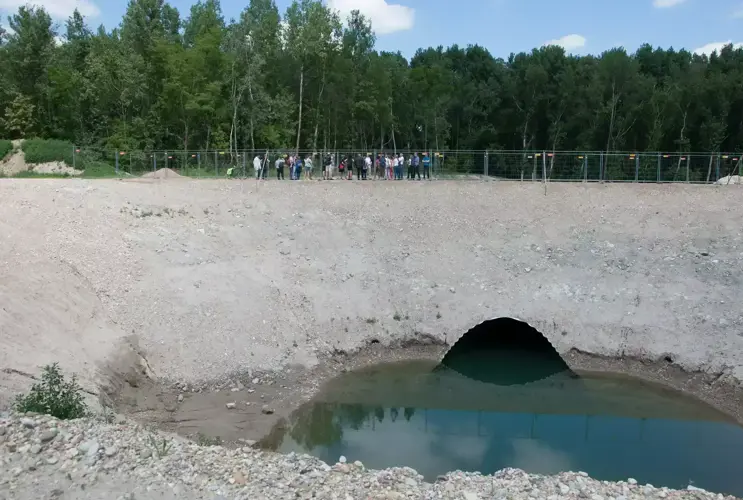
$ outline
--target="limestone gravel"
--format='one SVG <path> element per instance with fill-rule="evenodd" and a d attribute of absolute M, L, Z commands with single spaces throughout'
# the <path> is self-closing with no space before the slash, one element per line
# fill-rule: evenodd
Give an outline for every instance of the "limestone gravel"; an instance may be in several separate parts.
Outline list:
<path fill-rule="evenodd" d="M 435 483 L 428 483 L 412 468 L 396 468 L 379 471 L 366 469 L 360 461 L 350 463 L 342 456 L 336 464 L 330 465 L 312 457 L 295 454 L 281 455 L 248 447 L 229 449 L 218 446 L 205 447 L 172 435 L 163 434 L 123 420 L 113 423 L 92 419 L 62 421 L 46 416 L 26 416 L 7 414 L 0 419 L 0 495 L 3 500 L 109 498 L 120 500 L 165 499 L 256 500 L 297 499 L 455 499 L 460 500 L 497 499 L 525 500 L 530 499 L 598 499 L 630 500 L 663 498 L 696 500 L 732 498 L 691 487 L 680 491 L 639 484 L 633 479 L 615 483 L 591 479 L 583 472 L 570 472 L 552 476 L 531 475 L 516 469 L 505 469 L 491 476 L 456 471 L 439 477 Z M 21 418 L 33 420 L 34 426 L 28 426 Z M 44 441 L 48 434 L 54 432 L 54 439 Z"/>

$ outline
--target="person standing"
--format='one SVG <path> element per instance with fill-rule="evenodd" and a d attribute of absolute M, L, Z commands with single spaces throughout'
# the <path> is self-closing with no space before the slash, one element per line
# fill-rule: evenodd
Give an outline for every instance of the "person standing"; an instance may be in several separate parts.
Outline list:
<path fill-rule="evenodd" d="M 313 164 L 312 160 L 311 155 L 307 155 L 304 163 L 305 179 L 306 180 L 312 180 L 313 172 Z"/>
<path fill-rule="evenodd" d="M 358 154 L 356 158 L 356 166 L 357 180 L 361 180 L 362 176 L 362 172 L 364 167 L 365 161 L 361 154 Z"/>
<path fill-rule="evenodd" d="M 262 163 L 261 159 L 259 155 L 255 155 L 253 162 L 253 166 L 255 173 L 255 178 L 258 180 L 260 177 L 262 165 Z"/>
<path fill-rule="evenodd" d="M 423 161 L 422 159 L 423 167 L 423 178 L 426 179 L 426 177 L 429 181 L 431 179 L 430 175 L 431 159 L 426 151 L 423 154 Z"/>
<path fill-rule="evenodd" d="M 412 166 L 410 179 L 415 179 L 416 175 L 417 175 L 419 181 L 420 179 L 420 157 L 419 157 L 417 152 L 415 152 L 411 160 L 411 166 Z"/>
<path fill-rule="evenodd" d="M 393 180 L 393 161 L 394 155 L 392 158 L 388 156 L 386 159 L 386 179 L 389 180 Z"/>
<path fill-rule="evenodd" d="M 364 163 L 362 175 L 362 180 L 367 180 L 368 178 L 368 174 L 370 169 L 373 168 L 373 163 L 370 155 L 367 155 L 364 161 Z"/>
<path fill-rule="evenodd" d="M 294 180 L 301 180 L 302 170 L 302 162 L 301 157 L 302 156 L 298 155 L 295 157 L 294 168 Z"/>
<path fill-rule="evenodd" d="M 275 163 L 276 172 L 277 178 L 277 180 L 284 180 L 284 169 L 285 161 L 284 157 L 280 156 L 279 156 Z"/>
<path fill-rule="evenodd" d="M 405 159 L 403 153 L 400 153 L 398 158 L 399 162 L 399 172 L 398 179 L 401 180 L 403 179 L 403 175 L 405 163 Z"/>

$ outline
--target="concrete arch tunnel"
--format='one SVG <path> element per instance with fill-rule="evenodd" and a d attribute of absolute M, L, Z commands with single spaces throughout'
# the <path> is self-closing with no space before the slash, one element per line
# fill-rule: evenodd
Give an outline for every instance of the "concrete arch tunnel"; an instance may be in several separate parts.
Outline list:
<path fill-rule="evenodd" d="M 549 378 L 558 375 L 577 377 L 549 340 L 540 332 L 525 322 L 507 317 L 501 317 L 482 322 L 469 330 L 450 348 L 440 363 L 440 368 L 453 370 L 469 378 L 498 385 L 521 385 Z"/>

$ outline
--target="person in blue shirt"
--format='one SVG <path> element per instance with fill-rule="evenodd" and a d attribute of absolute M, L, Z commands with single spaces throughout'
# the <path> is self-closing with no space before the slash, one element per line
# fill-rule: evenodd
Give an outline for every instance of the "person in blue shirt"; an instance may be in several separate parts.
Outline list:
<path fill-rule="evenodd" d="M 409 179 L 415 179 L 416 175 L 417 175 L 419 181 L 421 179 L 420 172 L 420 158 L 417 152 L 415 152 L 411 162 L 412 169 Z"/>
<path fill-rule="evenodd" d="M 301 179 L 302 169 L 302 163 L 301 156 L 297 155 L 294 166 L 294 180 L 299 180 Z"/>
<path fill-rule="evenodd" d="M 423 158 L 422 163 L 423 161 L 423 178 L 426 179 L 426 177 L 429 181 L 431 179 L 430 175 L 431 159 L 427 152 L 425 152 Z"/>

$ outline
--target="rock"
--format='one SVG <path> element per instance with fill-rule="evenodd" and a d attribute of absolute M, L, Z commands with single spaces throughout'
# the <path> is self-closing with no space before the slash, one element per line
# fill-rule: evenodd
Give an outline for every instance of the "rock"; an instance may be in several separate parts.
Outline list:
<path fill-rule="evenodd" d="M 570 488 L 566 485 L 562 483 L 558 483 L 558 487 L 560 492 L 562 495 L 566 495 L 570 492 Z"/>
<path fill-rule="evenodd" d="M 231 403 L 226 403 L 226 408 L 231 410 L 236 408 L 236 402 L 229 402 Z"/>
<path fill-rule="evenodd" d="M 339 463 L 346 463 L 347 461 L 346 457 L 344 456 L 340 456 L 339 461 Z"/>
<path fill-rule="evenodd" d="M 183 402 L 184 398 L 183 394 L 179 394 L 177 400 L 179 403 Z"/>
<path fill-rule="evenodd" d="M 36 423 L 33 419 L 29 418 L 21 418 L 20 422 L 25 428 L 29 428 L 30 429 L 35 428 L 37 424 Z"/>
<path fill-rule="evenodd" d="M 140 451 L 140 457 L 144 459 L 148 459 L 151 458 L 152 454 L 152 451 L 148 449 L 147 449 Z"/>
<path fill-rule="evenodd" d="M 118 447 L 114 445 L 114 446 L 107 447 L 105 450 L 105 454 L 107 457 L 111 457 L 115 456 L 118 452 Z"/>
<path fill-rule="evenodd" d="M 481 498 L 480 497 L 477 493 L 469 491 L 462 491 L 462 496 L 464 500 L 478 500 Z"/>
<path fill-rule="evenodd" d="M 271 415 L 275 413 L 275 411 L 267 406 L 264 406 L 261 411 L 262 411 L 263 414 L 267 415 Z"/>
<path fill-rule="evenodd" d="M 633 485 L 637 485 L 637 480 L 633 478 L 629 478 L 627 481 L 628 484 Z"/>
<path fill-rule="evenodd" d="M 29 451 L 33 454 L 39 454 L 41 451 L 41 446 L 37 444 L 35 444 L 31 446 Z"/>
<path fill-rule="evenodd" d="M 46 443 L 53 440 L 57 436 L 58 432 L 55 428 L 50 430 L 42 433 L 39 438 L 42 443 Z"/>
<path fill-rule="evenodd" d="M 255 385 L 259 384 L 260 382 L 259 378 L 255 378 L 252 380 L 252 384 Z"/>
<path fill-rule="evenodd" d="M 58 458 L 54 456 L 47 458 L 46 462 L 47 462 L 48 465 L 54 465 L 58 463 Z"/>
<path fill-rule="evenodd" d="M 235 471 L 232 476 L 232 481 L 231 481 L 233 484 L 242 485 L 246 484 L 246 479 L 243 473 L 239 471 Z"/>

